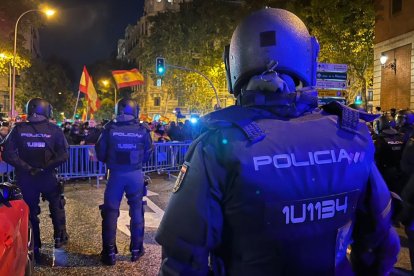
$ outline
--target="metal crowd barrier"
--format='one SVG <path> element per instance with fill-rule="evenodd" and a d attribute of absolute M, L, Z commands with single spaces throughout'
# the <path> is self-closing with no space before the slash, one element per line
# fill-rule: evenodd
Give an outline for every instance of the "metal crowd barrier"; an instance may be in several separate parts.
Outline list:
<path fill-rule="evenodd" d="M 66 180 L 78 178 L 96 178 L 97 184 L 99 186 L 99 178 L 105 176 L 106 172 L 106 168 L 105 164 L 97 160 L 94 145 L 71 145 L 69 149 L 69 159 L 64 163 L 58 167 L 58 176 Z"/>
<path fill-rule="evenodd" d="M 69 149 L 69 159 L 58 168 L 58 177 L 68 180 L 79 178 L 95 178 L 98 186 L 100 178 L 105 177 L 107 171 L 105 164 L 97 160 L 94 145 L 71 145 Z M 166 142 L 164 143 L 154 143 L 153 151 L 148 162 L 143 165 L 143 171 L 147 173 L 152 172 L 162 173 L 164 172 L 169 174 L 179 171 L 182 164 L 183 164 L 185 155 L 191 142 Z M 12 180 L 14 168 L 6 163 L 4 162 L 0 162 L 0 177 L 2 182 Z"/>
<path fill-rule="evenodd" d="M 182 164 L 183 164 L 185 155 L 188 149 L 191 142 L 166 142 L 162 143 L 154 143 L 154 147 L 153 152 L 148 162 L 144 163 L 143 170 L 145 172 L 155 172 L 159 173 L 164 172 L 170 173 L 179 171 Z"/>

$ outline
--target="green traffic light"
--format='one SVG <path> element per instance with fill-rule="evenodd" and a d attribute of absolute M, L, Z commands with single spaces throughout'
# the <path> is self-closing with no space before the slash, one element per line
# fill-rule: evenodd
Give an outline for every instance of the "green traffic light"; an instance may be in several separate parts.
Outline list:
<path fill-rule="evenodd" d="M 164 68 L 163 67 L 159 67 L 158 70 L 159 73 L 163 73 L 164 72 Z"/>

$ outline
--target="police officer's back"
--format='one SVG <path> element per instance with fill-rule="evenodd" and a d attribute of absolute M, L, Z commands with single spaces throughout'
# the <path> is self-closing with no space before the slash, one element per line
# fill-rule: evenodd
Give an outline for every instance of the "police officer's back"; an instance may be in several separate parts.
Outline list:
<path fill-rule="evenodd" d="M 144 253 L 143 241 L 144 237 L 144 215 L 142 198 L 145 194 L 145 190 L 142 169 L 143 164 L 148 160 L 152 147 L 151 137 L 149 131 L 145 126 L 139 125 L 137 120 L 139 112 L 139 108 L 136 102 L 132 100 L 123 98 L 118 101 L 116 114 L 117 114 L 116 120 L 106 124 L 102 133 L 95 147 L 98 159 L 106 163 L 109 170 L 109 177 L 104 196 L 104 202 L 100 207 L 102 219 L 102 242 L 103 248 L 101 254 L 101 261 L 107 265 L 114 265 L 116 261 L 116 239 L 117 219 L 119 215 L 119 208 L 124 192 L 128 200 L 127 202 L 130 208 L 130 213 L 131 220 L 130 224 L 131 238 L 130 248 L 131 254 L 131 261 L 137 261 Z"/>
<path fill-rule="evenodd" d="M 63 197 L 61 188 L 58 184 L 55 173 L 55 168 L 57 167 L 68 159 L 68 144 L 62 131 L 57 125 L 53 124 L 48 121 L 52 113 L 52 106 L 46 101 L 39 98 L 34 98 L 27 103 L 26 107 L 26 111 L 28 115 L 28 122 L 16 123 L 11 132 L 7 137 L 4 146 L 4 151 L 2 156 L 5 161 L 15 167 L 16 179 L 17 183 L 21 189 L 24 198 L 30 209 L 30 220 L 33 230 L 35 253 L 37 258 L 41 246 L 39 224 L 38 216 L 40 212 L 39 203 L 40 192 L 49 202 L 49 207 L 54 228 L 55 247 L 60 247 L 67 242 L 66 223 L 64 206 L 65 202 Z"/>
<path fill-rule="evenodd" d="M 383 115 L 376 120 L 377 124 L 378 135 L 375 135 L 374 139 L 375 151 L 375 161 L 378 168 L 386 182 L 390 190 L 399 194 L 400 194 L 406 178 L 404 173 L 400 170 L 400 162 L 403 150 L 404 142 L 404 137 L 398 131 L 391 127 L 387 115 Z"/>
<path fill-rule="evenodd" d="M 352 275 L 346 252 L 353 239 L 351 260 L 355 270 L 366 275 L 381 275 L 389 272 L 395 262 L 399 247 L 398 236 L 391 230 L 390 211 L 390 194 L 374 163 L 374 147 L 365 123 L 359 121 L 359 117 L 370 120 L 369 114 L 354 110 L 335 102 L 324 107 L 324 111 L 317 110 L 317 93 L 313 87 L 316 81 L 316 62 L 319 46 L 315 38 L 311 37 L 300 19 L 288 11 L 268 8 L 257 12 L 242 21 L 234 32 L 229 49 L 225 50 L 225 62 L 230 90 L 237 98 L 238 105 L 209 114 L 204 119 L 207 129 L 191 146 L 175 185 L 172 196 L 155 239 L 163 246 L 163 259 L 160 275 L 206 275 L 211 268 L 216 275 Z"/>

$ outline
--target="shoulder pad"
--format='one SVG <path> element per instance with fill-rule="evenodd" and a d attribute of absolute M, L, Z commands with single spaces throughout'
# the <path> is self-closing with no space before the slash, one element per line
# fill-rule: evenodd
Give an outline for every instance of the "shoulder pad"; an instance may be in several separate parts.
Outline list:
<path fill-rule="evenodd" d="M 103 129 L 108 129 L 112 127 L 113 124 L 114 126 L 115 122 L 112 120 L 108 122 L 103 126 Z"/>
<path fill-rule="evenodd" d="M 142 123 L 138 125 L 140 125 L 140 127 L 141 127 L 148 131 L 149 133 L 151 131 L 150 126 L 149 128 L 148 124 L 144 123 Z"/>
<path fill-rule="evenodd" d="M 215 128 L 223 128 L 228 127 L 235 126 L 241 130 L 248 139 L 249 141 L 254 143 L 262 140 L 266 136 L 265 132 L 261 129 L 255 121 L 256 120 L 269 117 L 255 109 L 235 105 L 230 107 L 213 112 L 206 115 L 202 117 L 202 122 L 208 129 Z"/>
<path fill-rule="evenodd" d="M 333 115 L 337 115 L 340 127 L 346 130 L 353 132 L 357 129 L 359 123 L 359 119 L 360 119 L 366 122 L 371 122 L 380 116 L 378 115 L 372 114 L 361 111 L 356 110 L 340 103 L 335 101 L 333 101 L 321 107 L 326 112 Z"/>

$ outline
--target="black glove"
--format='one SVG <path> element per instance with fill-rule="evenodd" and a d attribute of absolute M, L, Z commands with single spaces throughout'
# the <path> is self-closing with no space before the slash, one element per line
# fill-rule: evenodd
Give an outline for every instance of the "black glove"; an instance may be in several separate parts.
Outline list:
<path fill-rule="evenodd" d="M 43 169 L 36 168 L 32 168 L 31 170 L 30 168 L 30 174 L 33 176 L 37 175 L 38 173 L 43 171 Z"/>

